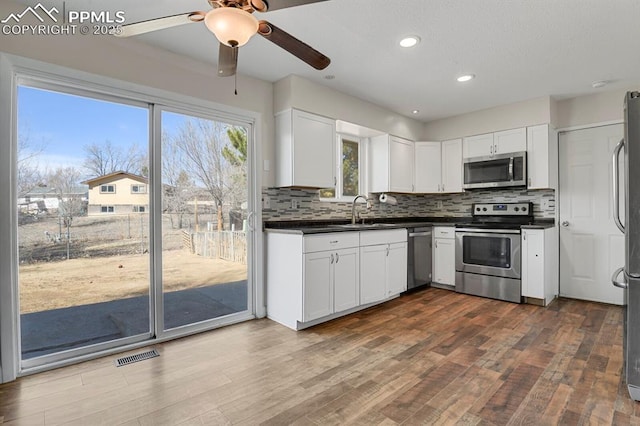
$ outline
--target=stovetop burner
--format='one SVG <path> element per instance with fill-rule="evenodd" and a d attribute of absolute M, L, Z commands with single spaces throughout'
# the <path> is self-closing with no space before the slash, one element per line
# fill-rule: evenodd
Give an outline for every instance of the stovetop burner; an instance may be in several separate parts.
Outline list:
<path fill-rule="evenodd" d="M 456 228 L 470 227 L 484 229 L 519 229 L 523 225 L 528 225 L 533 223 L 533 205 L 528 201 L 523 203 L 477 203 L 472 205 L 472 221 L 467 223 L 457 224 Z"/>

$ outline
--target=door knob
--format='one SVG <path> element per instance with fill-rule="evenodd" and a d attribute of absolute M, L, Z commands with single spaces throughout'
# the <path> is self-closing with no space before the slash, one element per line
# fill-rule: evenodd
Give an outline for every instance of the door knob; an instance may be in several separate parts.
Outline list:
<path fill-rule="evenodd" d="M 567 221 L 563 221 L 561 224 L 561 226 L 566 227 L 570 226 L 569 225 L 569 222 Z"/>

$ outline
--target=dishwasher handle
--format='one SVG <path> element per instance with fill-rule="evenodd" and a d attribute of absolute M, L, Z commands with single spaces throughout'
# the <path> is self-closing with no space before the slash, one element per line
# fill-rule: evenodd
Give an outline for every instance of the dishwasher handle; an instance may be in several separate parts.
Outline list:
<path fill-rule="evenodd" d="M 429 236 L 429 238 L 432 234 L 432 232 L 428 231 L 424 232 L 410 232 L 408 235 L 408 237 L 418 237 Z"/>

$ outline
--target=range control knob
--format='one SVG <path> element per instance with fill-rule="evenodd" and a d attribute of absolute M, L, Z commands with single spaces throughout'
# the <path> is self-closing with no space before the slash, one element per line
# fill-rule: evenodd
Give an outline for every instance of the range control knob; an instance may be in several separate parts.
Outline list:
<path fill-rule="evenodd" d="M 522 210 L 523 212 L 527 210 L 527 207 L 522 207 Z"/>
<path fill-rule="evenodd" d="M 480 212 L 478 211 L 482 210 L 478 207 L 476 207 L 476 211 Z"/>
<path fill-rule="evenodd" d="M 514 210 L 516 212 L 517 212 L 521 209 L 519 207 L 515 207 Z"/>
<path fill-rule="evenodd" d="M 485 207 L 482 208 L 483 211 L 487 211 L 487 208 Z"/>

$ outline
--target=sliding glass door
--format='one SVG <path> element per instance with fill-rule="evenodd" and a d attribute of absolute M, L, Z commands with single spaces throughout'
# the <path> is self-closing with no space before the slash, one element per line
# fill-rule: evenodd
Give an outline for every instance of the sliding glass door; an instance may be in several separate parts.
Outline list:
<path fill-rule="evenodd" d="M 251 123 L 183 109 L 171 109 L 149 102 L 141 102 L 24 78 L 17 87 L 17 117 L 16 196 L 18 249 L 17 270 L 19 348 L 22 370 L 106 350 L 183 335 L 252 317 L 251 252 L 253 235 L 248 228 L 256 190 L 250 183 Z"/>
<path fill-rule="evenodd" d="M 247 226 L 249 199 L 247 172 L 247 148 L 248 132 L 246 127 L 219 120 L 165 110 L 161 112 L 162 146 L 162 269 L 163 329 L 169 330 L 248 310 L 248 273 Z"/>
<path fill-rule="evenodd" d="M 148 162 L 149 110 L 147 106 L 91 97 L 81 92 L 63 93 L 47 85 L 38 88 L 20 84 L 18 88 L 18 151 L 17 156 L 18 272 L 21 344 L 20 349 L 23 360 L 100 345 L 118 340 L 125 343 L 150 337 L 149 290 L 150 286 Z"/>

